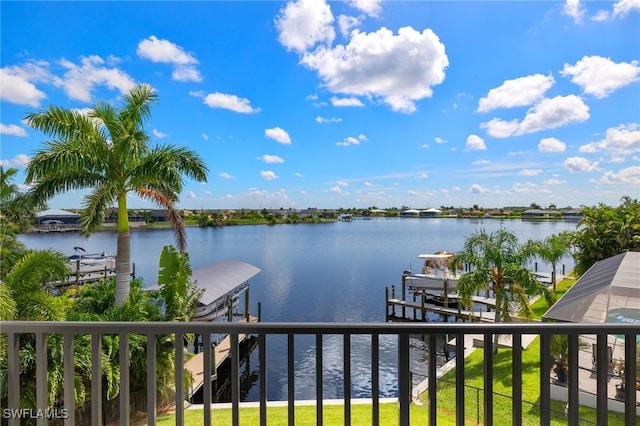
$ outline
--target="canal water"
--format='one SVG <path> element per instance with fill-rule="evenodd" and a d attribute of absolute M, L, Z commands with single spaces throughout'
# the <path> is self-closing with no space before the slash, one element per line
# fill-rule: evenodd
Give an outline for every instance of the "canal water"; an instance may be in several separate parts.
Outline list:
<path fill-rule="evenodd" d="M 550 235 L 575 229 L 576 221 L 546 220 L 528 220 L 409 218 L 375 218 L 364 220 L 311 224 L 239 226 L 208 228 L 191 227 L 187 229 L 187 249 L 193 269 L 218 261 L 235 260 L 253 264 L 263 271 L 250 281 L 252 314 L 257 314 L 257 303 L 262 302 L 262 321 L 281 322 L 385 322 L 385 287 L 400 283 L 402 271 L 408 269 L 418 271 L 422 266 L 417 258 L 418 254 L 446 250 L 452 252 L 461 251 L 466 237 L 482 229 L 491 232 L 503 227 L 515 233 L 521 242 L 531 239 L 541 240 Z M 173 231 L 167 229 L 131 230 L 131 251 L 137 274 L 147 286 L 156 283 L 159 256 L 163 246 L 174 244 Z M 80 246 L 90 253 L 116 254 L 116 232 L 104 231 L 82 240 L 77 233 L 22 234 L 18 238 L 31 249 L 53 248 L 69 255 L 74 254 L 73 247 Z M 270 336 L 267 342 L 267 380 L 268 400 L 283 400 L 287 399 L 287 358 L 286 337 Z M 313 336 L 296 337 L 296 399 L 315 399 L 315 341 Z M 342 336 L 325 336 L 323 351 L 324 398 L 342 398 Z M 365 336 L 352 336 L 352 397 L 370 397 L 370 339 Z M 382 397 L 397 396 L 396 365 L 396 337 L 380 336 L 380 384 Z M 243 384 L 243 400 L 258 400 L 257 355 L 256 350 L 245 365 L 247 382 Z M 411 368 L 417 382 L 426 371 L 426 353 L 422 342 L 412 338 Z M 573 261 L 568 255 L 561 263 L 568 272 L 573 266 Z M 551 267 L 539 262 L 539 271 L 549 271 Z"/>

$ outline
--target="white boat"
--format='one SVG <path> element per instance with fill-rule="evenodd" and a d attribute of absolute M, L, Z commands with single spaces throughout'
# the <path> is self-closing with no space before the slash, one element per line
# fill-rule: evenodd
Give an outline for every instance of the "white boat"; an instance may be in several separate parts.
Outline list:
<path fill-rule="evenodd" d="M 458 281 L 464 272 L 461 265 L 452 272 L 450 269 L 450 264 L 455 254 L 447 252 L 438 252 L 431 254 L 421 254 L 417 257 L 423 261 L 423 266 L 420 273 L 414 273 L 408 270 L 403 271 L 403 282 L 410 291 L 425 291 L 446 294 L 454 293 L 457 286 Z"/>
<path fill-rule="evenodd" d="M 78 269 L 80 273 L 93 272 L 104 269 L 115 270 L 116 261 L 116 257 L 111 255 L 106 255 L 104 252 L 100 253 L 88 253 L 81 247 L 73 247 L 76 253 L 68 257 L 71 270 L 74 275 Z"/>

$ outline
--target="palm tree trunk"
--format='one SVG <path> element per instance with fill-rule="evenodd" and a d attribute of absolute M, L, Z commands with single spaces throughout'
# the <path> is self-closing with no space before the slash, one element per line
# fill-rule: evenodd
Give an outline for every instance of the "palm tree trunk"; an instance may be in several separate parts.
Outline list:
<path fill-rule="evenodd" d="M 122 306 L 129 295 L 130 283 L 130 241 L 129 226 L 126 201 L 126 192 L 118 196 L 118 229 L 117 244 L 116 269 L 115 306 Z"/>
<path fill-rule="evenodd" d="M 129 232 L 118 232 L 117 241 L 116 272 L 115 305 L 118 306 L 122 306 L 127 298 L 128 298 L 130 285 L 130 236 Z"/>

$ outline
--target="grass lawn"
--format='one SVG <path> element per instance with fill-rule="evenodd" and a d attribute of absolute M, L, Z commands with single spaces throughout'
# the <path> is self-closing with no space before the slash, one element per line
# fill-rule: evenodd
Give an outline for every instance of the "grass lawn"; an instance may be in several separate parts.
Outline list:
<path fill-rule="evenodd" d="M 295 408 L 295 425 L 310 426 L 316 425 L 316 406 L 300 406 Z M 325 425 L 337 425 L 344 424 L 344 411 L 342 405 L 324 405 L 323 410 L 323 419 Z M 371 424 L 371 405 L 356 404 L 351 406 L 351 417 L 353 425 L 364 425 Z M 380 404 L 380 425 L 386 425 L 398 424 L 398 406 L 394 403 Z M 286 407 L 269 407 L 267 411 L 267 420 L 270 425 L 283 425 L 288 423 L 288 412 Z M 241 408 L 240 413 L 240 425 L 259 425 L 259 408 Z M 217 409 L 212 411 L 212 425 L 226 426 L 231 424 L 231 409 Z M 426 407 L 422 407 L 411 404 L 411 424 L 420 425 L 427 424 L 427 414 Z M 203 410 L 185 410 L 185 425 L 203 425 Z M 157 424 L 159 426 L 175 425 L 175 415 L 167 415 L 159 418 Z M 442 424 L 446 425 L 454 423 L 443 422 Z"/>

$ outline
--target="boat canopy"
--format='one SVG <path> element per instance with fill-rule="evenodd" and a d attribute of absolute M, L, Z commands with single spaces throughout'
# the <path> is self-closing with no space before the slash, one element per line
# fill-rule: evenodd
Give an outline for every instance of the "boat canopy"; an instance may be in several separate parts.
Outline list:
<path fill-rule="evenodd" d="M 428 260 L 439 260 L 448 259 L 454 256 L 454 254 L 450 253 L 448 254 L 422 254 L 418 255 L 418 258 Z"/>
<path fill-rule="evenodd" d="M 248 263 L 237 261 L 224 261 L 213 263 L 193 271 L 191 277 L 192 281 L 196 282 L 198 289 L 205 289 L 200 301 L 201 303 L 207 305 L 224 296 L 246 282 L 259 273 L 262 270 Z"/>

